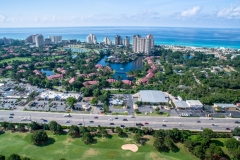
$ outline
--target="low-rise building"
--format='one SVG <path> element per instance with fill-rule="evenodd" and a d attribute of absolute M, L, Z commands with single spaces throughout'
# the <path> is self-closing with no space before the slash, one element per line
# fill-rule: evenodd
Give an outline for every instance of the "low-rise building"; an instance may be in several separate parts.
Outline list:
<path fill-rule="evenodd" d="M 203 104 L 198 100 L 186 100 L 186 102 L 190 108 L 203 108 Z"/>
<path fill-rule="evenodd" d="M 228 104 L 218 103 L 214 103 L 214 106 L 213 106 L 216 112 L 217 111 L 233 111 L 237 110 L 237 106 L 233 104 Z"/>
<path fill-rule="evenodd" d="M 190 108 L 188 104 L 184 101 L 173 101 L 173 105 L 174 104 L 176 109 L 189 109 Z"/>
<path fill-rule="evenodd" d="M 168 102 L 167 97 L 162 91 L 152 90 L 141 90 L 140 93 L 139 101 L 146 103 L 159 104 L 167 104 Z"/>

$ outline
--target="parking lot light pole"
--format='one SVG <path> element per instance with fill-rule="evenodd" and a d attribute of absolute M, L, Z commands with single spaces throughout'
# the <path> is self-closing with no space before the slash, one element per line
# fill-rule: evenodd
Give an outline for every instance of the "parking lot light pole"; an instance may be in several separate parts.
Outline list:
<path fill-rule="evenodd" d="M 85 128 L 84 116 L 83 117 L 83 122 Z"/>

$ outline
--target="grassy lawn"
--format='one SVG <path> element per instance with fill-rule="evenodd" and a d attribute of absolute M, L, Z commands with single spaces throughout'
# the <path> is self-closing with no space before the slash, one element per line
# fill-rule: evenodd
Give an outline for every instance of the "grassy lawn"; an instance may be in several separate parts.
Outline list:
<path fill-rule="evenodd" d="M 114 104 L 113 108 L 120 109 L 124 108 L 122 107 L 124 106 L 115 106 Z"/>
<path fill-rule="evenodd" d="M 151 113 L 147 113 L 149 114 L 145 115 L 145 112 L 135 112 L 135 115 L 140 116 L 157 116 L 167 117 L 168 115 L 168 113 L 164 112 L 162 114 L 154 113 L 156 112 Z"/>
<path fill-rule="evenodd" d="M 14 58 L 4 59 L 0 61 L 0 63 L 2 63 L 11 61 L 15 60 L 14 61 L 18 60 L 19 61 L 26 61 L 32 59 L 28 57 L 16 57 Z"/>
<path fill-rule="evenodd" d="M 119 112 L 121 113 L 115 112 L 110 113 L 113 115 L 128 115 L 128 113 L 126 112 Z"/>
<path fill-rule="evenodd" d="M 124 159 L 133 160 L 180 160 L 197 160 L 197 158 L 187 151 L 187 149 L 180 143 L 176 144 L 180 150 L 177 153 L 171 152 L 158 153 L 152 144 L 153 142 L 152 138 L 143 146 L 139 146 L 139 150 L 135 153 L 129 151 L 125 151 L 121 149 L 122 144 L 132 143 L 132 138 L 120 138 L 115 135 L 110 139 L 101 138 L 97 138 L 97 143 L 90 145 L 86 145 L 82 142 L 81 138 L 73 139 L 67 135 L 52 135 L 49 131 L 48 134 L 51 139 L 49 140 L 49 144 L 43 147 L 39 147 L 31 144 L 30 141 L 30 133 L 16 133 L 6 132 L 0 136 L 0 146 L 1 154 L 8 156 L 13 153 L 17 153 L 21 156 L 26 156 L 34 160 L 59 160 L 60 158 L 64 158 L 68 160 L 120 160 Z"/>

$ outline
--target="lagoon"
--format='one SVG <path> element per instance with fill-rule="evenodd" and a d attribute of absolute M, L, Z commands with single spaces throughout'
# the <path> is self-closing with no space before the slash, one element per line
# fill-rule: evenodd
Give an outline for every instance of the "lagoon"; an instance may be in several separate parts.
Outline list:
<path fill-rule="evenodd" d="M 136 60 L 126 63 L 115 63 L 105 62 L 105 60 L 107 57 L 108 56 L 104 56 L 97 64 L 102 64 L 100 65 L 107 66 L 109 64 L 111 67 L 115 72 L 113 76 L 113 78 L 117 79 L 117 76 L 121 76 L 121 79 L 125 80 L 129 79 L 126 74 L 126 72 L 130 71 L 131 70 L 137 70 L 142 68 L 143 64 L 143 57 L 141 56 L 136 59 Z"/>

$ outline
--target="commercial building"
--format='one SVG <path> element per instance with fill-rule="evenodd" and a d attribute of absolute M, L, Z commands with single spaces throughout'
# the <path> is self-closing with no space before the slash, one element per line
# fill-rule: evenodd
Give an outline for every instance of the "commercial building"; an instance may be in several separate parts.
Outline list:
<path fill-rule="evenodd" d="M 167 104 L 168 102 L 167 97 L 162 91 L 152 90 L 141 90 L 139 95 L 140 97 L 139 96 L 139 101 L 146 103 L 161 104 Z"/>
<path fill-rule="evenodd" d="M 134 35 L 133 38 L 133 44 L 132 49 L 134 53 L 141 53 L 150 54 L 151 52 L 151 50 L 154 46 L 154 40 L 152 35 L 150 34 L 145 38 L 141 37 L 140 35 Z"/>
<path fill-rule="evenodd" d="M 92 44 L 97 44 L 97 39 L 95 35 L 93 34 L 91 34 L 86 37 L 86 42 Z"/>
<path fill-rule="evenodd" d="M 126 36 L 124 40 L 123 41 L 123 45 L 127 47 L 130 45 L 130 37 Z"/>
<path fill-rule="evenodd" d="M 226 104 L 218 103 L 214 103 L 214 107 L 213 105 L 215 111 L 233 111 L 237 110 L 237 106 L 233 104 Z"/>
<path fill-rule="evenodd" d="M 186 102 L 190 108 L 203 108 L 203 104 L 198 100 L 186 100 Z"/>
<path fill-rule="evenodd" d="M 36 47 L 40 47 L 44 45 L 44 37 L 40 34 L 38 34 L 35 38 Z"/>
<path fill-rule="evenodd" d="M 62 36 L 49 36 L 49 38 L 50 38 L 52 43 L 55 44 L 63 42 L 62 41 Z"/>
<path fill-rule="evenodd" d="M 59 92 L 51 91 L 46 90 L 46 91 L 40 93 L 40 94 L 37 98 L 43 99 L 46 100 L 65 100 L 70 97 L 73 97 L 77 99 L 78 101 L 81 97 L 80 94 L 74 93 L 63 93 Z"/>
<path fill-rule="evenodd" d="M 68 43 L 71 44 L 77 44 L 77 39 L 68 39 Z"/>
<path fill-rule="evenodd" d="M 122 45 L 122 40 L 121 36 L 117 35 L 114 37 L 114 44 L 117 45 Z"/>
<path fill-rule="evenodd" d="M 176 109 L 189 109 L 190 108 L 188 104 L 184 101 L 173 101 L 173 105 L 174 104 Z"/>
<path fill-rule="evenodd" d="M 107 37 L 104 37 L 104 44 L 107 45 L 112 45 L 112 41 Z"/>

